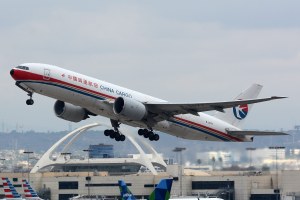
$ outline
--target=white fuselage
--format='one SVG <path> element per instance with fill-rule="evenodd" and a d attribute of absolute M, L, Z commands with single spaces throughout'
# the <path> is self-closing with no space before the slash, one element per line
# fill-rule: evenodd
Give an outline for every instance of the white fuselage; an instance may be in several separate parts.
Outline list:
<path fill-rule="evenodd" d="M 87 109 L 93 113 L 112 119 L 117 120 L 125 124 L 136 127 L 142 127 L 146 128 L 144 123 L 140 121 L 135 121 L 127 120 L 121 116 L 115 114 L 111 105 L 106 103 L 107 101 L 112 102 L 118 97 L 130 98 L 143 103 L 167 102 L 166 101 L 125 88 L 103 81 L 55 66 L 50 65 L 29 63 L 23 66 L 28 66 L 29 70 L 14 68 L 15 72 L 13 78 L 24 87 L 36 93 L 76 105 Z M 199 113 L 200 116 L 190 115 L 192 114 L 177 115 L 167 120 L 162 121 L 156 124 L 152 129 L 160 131 L 182 138 L 194 140 L 242 142 L 245 141 L 252 141 L 247 137 L 242 138 L 233 136 L 226 133 L 226 129 L 235 130 L 239 130 L 238 128 L 205 113 Z"/>

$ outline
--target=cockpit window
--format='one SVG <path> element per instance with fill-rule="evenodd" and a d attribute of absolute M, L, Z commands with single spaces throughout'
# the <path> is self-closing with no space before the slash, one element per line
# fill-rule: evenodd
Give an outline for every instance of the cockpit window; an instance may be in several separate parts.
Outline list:
<path fill-rule="evenodd" d="M 25 70 L 29 70 L 29 67 L 23 66 L 17 66 L 16 68 Z"/>

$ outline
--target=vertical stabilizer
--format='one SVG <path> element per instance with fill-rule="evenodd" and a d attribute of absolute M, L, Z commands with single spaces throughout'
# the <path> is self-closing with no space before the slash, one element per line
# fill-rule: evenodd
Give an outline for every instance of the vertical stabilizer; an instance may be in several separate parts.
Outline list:
<path fill-rule="evenodd" d="M 219 119 L 235 126 L 240 127 L 245 120 L 249 112 L 253 105 L 248 105 L 247 104 L 238 106 L 232 108 L 224 109 L 225 112 L 224 113 L 220 112 L 217 112 L 214 116 Z M 235 98 L 235 100 L 239 100 L 254 99 L 258 96 L 263 86 L 258 84 L 253 84 L 252 86 L 240 94 Z"/>
<path fill-rule="evenodd" d="M 159 183 L 155 188 L 153 192 L 150 194 L 149 199 L 150 200 L 169 200 L 173 179 L 162 179 Z M 126 183 L 122 180 L 119 180 L 118 182 L 120 190 L 122 200 L 134 200 L 136 199 L 131 192 L 127 187 Z"/>
<path fill-rule="evenodd" d="M 25 195 L 26 200 L 41 200 L 41 199 L 37 194 L 36 192 L 30 185 L 27 181 L 28 180 L 23 179 L 25 180 L 22 180 L 22 184 Z"/>
<path fill-rule="evenodd" d="M 136 199 L 129 189 L 126 184 L 123 180 L 119 180 L 118 182 L 121 196 L 122 200 L 134 200 Z"/>
<path fill-rule="evenodd" d="M 153 192 L 150 194 L 149 199 L 150 200 L 169 200 L 172 186 L 173 179 L 162 179 L 159 183 L 155 188 Z"/>
<path fill-rule="evenodd" d="M 22 196 L 17 192 L 15 188 L 12 184 L 8 178 L 2 178 L 3 186 L 5 197 L 8 200 L 22 200 Z"/>

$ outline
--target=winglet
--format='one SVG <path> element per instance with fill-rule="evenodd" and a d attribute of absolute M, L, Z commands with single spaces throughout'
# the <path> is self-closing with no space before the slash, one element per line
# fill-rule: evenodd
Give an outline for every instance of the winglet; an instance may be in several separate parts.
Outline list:
<path fill-rule="evenodd" d="M 279 96 L 272 96 L 271 99 L 282 99 L 287 98 L 289 97 Z"/>

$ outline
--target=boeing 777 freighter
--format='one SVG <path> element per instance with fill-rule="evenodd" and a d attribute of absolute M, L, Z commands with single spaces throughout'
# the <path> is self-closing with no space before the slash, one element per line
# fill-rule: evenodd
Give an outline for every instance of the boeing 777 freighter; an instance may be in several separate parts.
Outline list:
<path fill-rule="evenodd" d="M 159 141 L 159 134 L 152 132 L 155 130 L 167 133 L 182 138 L 193 140 L 215 141 L 238 142 L 246 142 L 253 141 L 253 136 L 270 135 L 285 135 L 285 133 L 279 132 L 255 131 L 247 131 L 241 130 L 241 124 L 247 116 L 252 104 L 267 101 L 284 98 L 275 96 L 274 97 L 256 99 L 263 86 L 254 83 L 250 88 L 243 92 L 233 101 L 200 103 L 170 103 L 166 101 L 122 87 L 52 65 L 35 63 L 25 63 L 14 68 L 9 72 L 15 80 L 18 87 L 27 92 L 30 98 L 25 103 L 31 106 L 34 102 L 31 96 L 35 93 L 47 96 L 57 100 L 54 105 L 54 111 L 57 117 L 73 122 L 79 122 L 93 116 L 99 115 L 104 116 L 110 119 L 113 129 L 104 131 L 104 134 L 117 141 L 125 141 L 125 136 L 118 129 L 121 123 L 135 127 L 139 127 L 138 134 L 152 141 Z M 216 114 L 213 117 L 202 112 L 216 110 Z"/>

